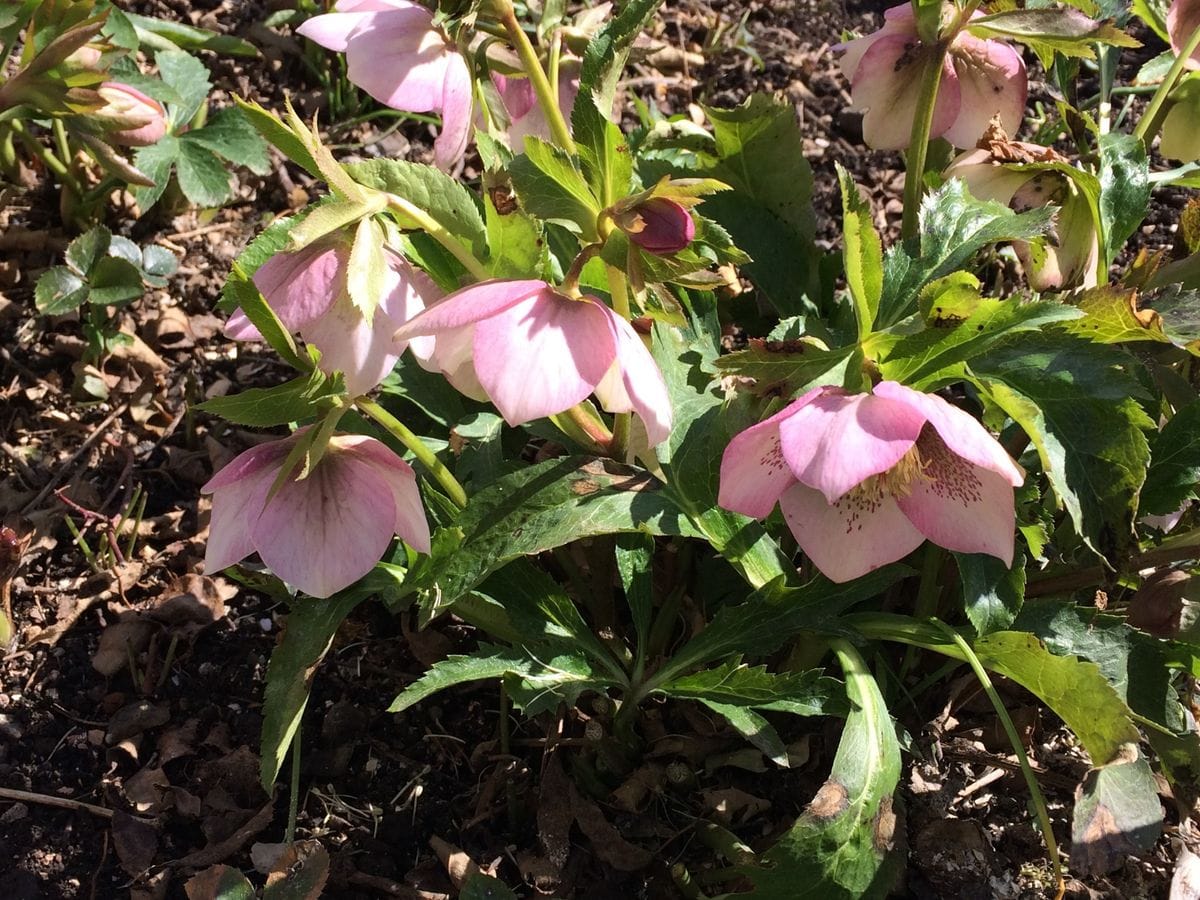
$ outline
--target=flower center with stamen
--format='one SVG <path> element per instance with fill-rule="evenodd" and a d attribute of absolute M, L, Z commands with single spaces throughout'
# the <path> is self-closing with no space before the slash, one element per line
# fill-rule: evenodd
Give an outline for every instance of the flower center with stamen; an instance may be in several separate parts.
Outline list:
<path fill-rule="evenodd" d="M 894 498 L 907 497 L 911 492 L 913 484 L 919 479 L 927 481 L 931 480 L 926 471 L 927 464 L 923 459 L 918 445 L 914 444 L 894 466 L 885 472 L 869 477 L 850 491 L 850 496 L 873 505 L 877 504 L 888 495 Z"/>

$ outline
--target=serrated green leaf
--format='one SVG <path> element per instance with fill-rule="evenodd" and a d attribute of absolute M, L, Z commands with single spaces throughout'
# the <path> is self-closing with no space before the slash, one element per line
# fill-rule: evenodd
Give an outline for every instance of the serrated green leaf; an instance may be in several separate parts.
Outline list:
<path fill-rule="evenodd" d="M 812 201 L 813 175 L 803 151 L 803 141 L 792 105 L 765 94 L 756 94 L 734 109 L 705 108 L 715 135 L 716 157 L 705 161 L 702 172 L 730 185 L 734 190 L 707 199 L 704 212 L 728 230 L 736 244 L 753 258 L 745 271 L 781 317 L 816 311 L 816 219 Z"/>
<path fill-rule="evenodd" d="M 1072 817 L 1071 868 L 1085 877 L 1099 875 L 1121 868 L 1131 855 L 1148 852 L 1162 835 L 1163 811 L 1158 796 L 1158 786 L 1147 760 L 1139 754 L 1134 744 L 1123 758 L 1091 770 L 1080 786 Z"/>
<path fill-rule="evenodd" d="M 99 305 L 118 305 L 141 297 L 144 291 L 140 269 L 123 258 L 111 256 L 104 256 L 92 268 L 89 279 L 89 302 Z"/>
<path fill-rule="evenodd" d="M 1139 516 L 1167 515 L 1179 509 L 1189 498 L 1193 497 L 1200 482 L 1200 400 L 1181 408 L 1150 440 L 1150 465 L 1140 499 Z"/>
<path fill-rule="evenodd" d="M 1137 230 L 1145 219 L 1149 206 L 1151 187 L 1148 180 L 1149 166 L 1145 145 L 1139 138 L 1121 133 L 1113 132 L 1101 136 L 1099 140 L 1099 201 L 1101 245 L 1106 267 L 1122 250 L 1126 242 Z"/>
<path fill-rule="evenodd" d="M 593 194 L 605 208 L 629 194 L 632 187 L 633 165 L 632 154 L 621 129 L 605 115 L 593 96 L 579 92 L 571 116 L 573 136 L 584 164 L 584 170 Z"/>
<path fill-rule="evenodd" d="M 351 589 L 324 600 L 292 600 L 281 639 L 272 652 L 267 672 L 264 700 L 260 755 L 260 781 L 269 795 L 306 707 L 315 671 L 329 649 L 339 625 L 366 595 Z"/>
<path fill-rule="evenodd" d="M 1063 325 L 1064 330 L 1097 343 L 1109 344 L 1132 342 L 1174 343 L 1164 330 L 1161 318 L 1150 315 L 1138 316 L 1138 292 L 1132 288 L 1122 288 L 1116 285 L 1104 285 L 1083 292 L 1079 295 L 1075 305 L 1085 315 Z"/>
<path fill-rule="evenodd" d="M 674 679 L 656 689 L 662 694 L 678 698 L 791 713 L 804 716 L 823 715 L 845 716 L 848 711 L 844 685 L 816 670 L 803 673 L 774 674 L 764 666 L 753 667 L 737 662 L 728 663 Z"/>
<path fill-rule="evenodd" d="M 173 252 L 166 248 L 156 245 L 147 245 L 141 252 L 141 266 L 143 275 L 147 282 L 157 287 L 165 286 L 168 277 L 176 272 L 179 263 Z"/>
<path fill-rule="evenodd" d="M 70 242 L 65 253 L 65 260 L 70 267 L 85 277 L 89 275 L 94 265 L 107 254 L 113 239 L 112 233 L 104 226 L 98 224 Z"/>
<path fill-rule="evenodd" d="M 282 217 L 275 220 L 241 251 L 234 263 L 234 269 L 222 290 L 221 308 L 227 312 L 232 312 L 239 304 L 239 299 L 233 295 L 244 290 L 249 279 L 269 258 L 288 247 L 291 243 L 290 234 L 292 228 L 301 220 L 297 217 Z M 238 287 L 229 287 L 236 276 L 239 283 Z"/>
<path fill-rule="evenodd" d="M 159 199 L 169 183 L 173 169 L 180 152 L 179 138 L 168 134 L 152 145 L 137 148 L 134 157 L 137 168 L 154 182 L 154 187 L 133 187 L 133 194 L 143 213 L 151 208 Z"/>
<path fill-rule="evenodd" d="M 892 805 L 901 770 L 900 745 L 880 689 L 859 655 L 848 648 L 837 651 L 846 675 L 846 686 L 851 705 L 829 778 L 796 823 L 761 858 L 766 865 L 742 867 L 755 886 L 750 893 L 723 896 L 722 900 L 745 897 L 749 900 L 844 900 L 885 897 L 899 873 L 903 855 L 895 853 L 894 833 L 897 821 Z"/>
<path fill-rule="evenodd" d="M 848 288 L 854 304 L 860 340 L 871 333 L 882 292 L 882 244 L 874 226 L 870 206 L 862 197 L 849 172 L 838 163 L 837 172 L 841 193 L 843 214 L 844 266 Z"/>
<path fill-rule="evenodd" d="M 453 655 L 435 664 L 418 680 L 401 692 L 388 708 L 388 712 L 399 712 L 442 690 L 462 683 L 510 676 L 519 678 L 532 688 L 552 689 L 573 681 L 590 682 L 595 680 L 582 652 L 567 645 L 548 645 L 535 648 L 484 645 L 472 655 Z"/>
<path fill-rule="evenodd" d="M 235 101 L 240 109 L 258 132 L 287 158 L 304 169 L 315 178 L 323 178 L 312 154 L 303 142 L 280 118 L 257 103 L 235 96 Z"/>
<path fill-rule="evenodd" d="M 791 397 L 816 384 L 842 384 L 846 367 L 856 358 L 856 349 L 851 346 L 827 350 L 814 343 L 807 343 L 802 340 L 784 341 L 762 341 L 752 340 L 748 349 L 724 355 L 714 362 L 714 367 L 722 373 L 755 379 L 754 393 Z"/>
<path fill-rule="evenodd" d="M 80 276 L 62 265 L 50 269 L 40 276 L 36 284 L 34 293 L 36 309 L 44 315 L 61 315 L 79 308 L 88 296 L 88 286 Z"/>
<path fill-rule="evenodd" d="M 1065 56 L 1094 59 L 1095 53 L 1092 45 L 1098 43 L 1119 47 L 1140 47 L 1140 42 L 1109 23 L 1096 21 L 1076 9 L 1012 9 L 972 19 L 967 28 L 968 32 L 978 37 L 1020 41 L 1032 47 L 1043 57 L 1049 52 L 1056 52 Z"/>
<path fill-rule="evenodd" d="M 121 258 L 140 268 L 142 267 L 142 251 L 134 241 L 114 234 L 108 248 L 109 255 Z M 156 245 L 149 245 L 155 248 Z"/>
<path fill-rule="evenodd" d="M 1132 0 L 1130 11 L 1144 22 L 1166 43 L 1170 44 L 1170 38 L 1166 26 L 1166 17 L 1169 6 L 1170 0 Z"/>
<path fill-rule="evenodd" d="M 1040 332 L 1046 325 L 1080 318 L 1083 314 L 1079 310 L 1055 301 L 1042 301 L 1023 303 L 1015 299 L 1004 300 L 982 299 L 969 319 L 950 328 L 929 328 L 901 338 L 890 347 L 879 366 L 886 379 L 900 382 L 917 389 L 925 389 L 936 383 L 942 373 L 985 352 L 1001 341 L 1021 332 Z"/>
<path fill-rule="evenodd" d="M 576 161 L 556 146 L 533 136 L 527 136 L 524 153 L 514 159 L 508 166 L 508 172 L 523 209 L 542 219 L 558 223 L 582 235 L 585 240 L 591 241 L 596 239 L 597 218 L 602 208 Z"/>
<path fill-rule="evenodd" d="M 646 651 L 646 643 L 649 637 L 654 608 L 653 567 L 654 540 L 646 535 L 629 534 L 617 536 L 615 551 L 617 566 L 626 601 L 630 609 L 640 659 Z"/>
<path fill-rule="evenodd" d="M 151 40 L 152 35 L 166 40 L 169 46 L 182 48 L 186 50 L 207 50 L 221 54 L 251 58 L 259 56 L 257 48 L 251 43 L 235 36 L 220 34 L 201 28 L 170 20 L 153 18 L 132 13 L 125 13 L 137 32 L 139 40 L 148 46 L 162 48 L 163 44 Z"/>
<path fill-rule="evenodd" d="M 219 207 L 232 196 L 233 191 L 230 181 L 231 177 L 223 162 L 213 153 L 200 143 L 192 138 L 192 134 L 188 133 L 179 138 L 179 153 L 177 161 L 177 175 L 180 187 L 190 202 L 207 207 Z"/>
<path fill-rule="evenodd" d="M 548 253 L 541 223 L 518 209 L 502 214 L 498 211 L 491 197 L 487 195 L 484 200 L 489 254 L 488 265 L 490 273 L 497 278 L 523 278 L 548 276 Z"/>
<path fill-rule="evenodd" d="M 368 162 L 348 164 L 344 167 L 352 179 L 367 188 L 396 195 L 409 201 L 426 212 L 443 227 L 466 244 L 478 259 L 486 257 L 486 230 L 474 197 L 461 183 L 433 167 L 396 160 L 373 160 Z"/>
<path fill-rule="evenodd" d="M 270 160 L 266 143 L 242 110 L 236 107 L 227 107 L 216 112 L 202 128 L 187 131 L 186 140 L 197 143 L 233 163 L 244 166 L 260 176 L 270 172 Z"/>
<path fill-rule="evenodd" d="M 473 496 L 453 528 L 462 530 L 462 543 L 451 552 L 421 558 L 410 575 L 410 584 L 426 593 L 423 615 L 427 618 L 440 614 L 492 572 L 519 556 L 537 553 L 589 536 L 626 532 L 696 536 L 698 532 L 645 471 L 606 461 L 580 457 L 568 457 L 540 463 L 505 476 Z"/>
<path fill-rule="evenodd" d="M 213 398 L 197 405 L 197 409 L 219 416 L 235 424 L 258 427 L 267 427 L 305 420 L 317 414 L 320 408 L 318 404 L 323 399 L 345 393 L 341 377 L 326 378 L 315 368 L 311 373 L 300 376 L 286 383 L 269 388 L 252 388 L 231 396 Z"/>
<path fill-rule="evenodd" d="M 212 86 L 207 68 L 199 60 L 187 53 L 177 49 L 159 51 L 155 56 L 160 78 L 173 89 L 180 102 L 169 108 L 170 128 L 172 132 L 190 123 L 207 97 Z"/>
<path fill-rule="evenodd" d="M 926 196 L 920 208 L 920 237 L 890 247 L 885 256 L 883 290 L 876 327 L 889 327 L 916 311 L 920 292 L 929 282 L 963 268 L 972 256 L 986 246 L 1012 240 L 1031 240 L 1045 233 L 1051 224 L 1053 212 L 1049 207 L 1018 214 L 995 201 L 980 201 L 971 197 L 961 179 L 951 179 L 942 187 Z"/>
<path fill-rule="evenodd" d="M 1118 351 L 1068 335 L 1024 334 L 1019 339 L 999 344 L 969 363 L 969 374 L 982 391 L 1024 429 L 1036 446 L 1046 475 L 1088 546 L 1107 559 L 1119 560 L 1132 541 L 1134 514 L 1150 457 L 1145 432 L 1153 425 L 1134 398 L 1145 394 L 1139 384 L 1123 370 L 1130 360 Z"/>
<path fill-rule="evenodd" d="M 986 554 L 954 554 L 959 570 L 962 594 L 967 617 L 977 634 L 982 635 L 1010 628 L 1021 608 L 1024 598 L 1026 578 L 1024 553 L 1017 549 L 1012 566 L 1008 567 L 1001 560 Z"/>
<path fill-rule="evenodd" d="M 747 707 L 726 704 L 702 697 L 698 701 L 724 717 L 728 724 L 775 764 L 784 767 L 788 766 L 788 753 L 787 748 L 775 729 L 766 718 Z"/>
<path fill-rule="evenodd" d="M 589 41 L 582 60 L 579 97 L 595 95 L 598 109 L 611 109 L 616 95 L 617 86 L 634 40 L 643 30 L 664 0 L 629 0 Z"/>

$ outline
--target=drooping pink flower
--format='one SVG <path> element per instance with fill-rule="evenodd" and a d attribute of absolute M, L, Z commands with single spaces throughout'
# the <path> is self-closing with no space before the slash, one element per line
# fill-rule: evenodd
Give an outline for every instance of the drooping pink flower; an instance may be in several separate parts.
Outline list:
<path fill-rule="evenodd" d="M 1200 28 L 1200 2 L 1196 0 L 1173 0 L 1167 12 L 1166 23 L 1172 49 L 1176 54 L 1181 54 L 1185 44 Z M 1200 47 L 1187 59 L 1186 66 L 1191 69 L 1200 69 Z"/>
<path fill-rule="evenodd" d="M 297 252 L 275 254 L 254 273 L 253 281 L 289 332 L 298 334 L 321 351 L 320 369 L 329 374 L 339 370 L 344 373 L 347 390 L 353 396 L 364 394 L 380 383 L 391 371 L 407 343 L 393 341 L 394 331 L 442 294 L 430 278 L 392 250 L 385 248 L 387 267 L 383 293 L 370 323 L 350 299 L 346 283 L 351 244 L 340 236 L 315 243 Z M 231 316 L 225 327 L 225 335 L 235 340 L 263 340 L 259 332 L 240 309 Z"/>
<path fill-rule="evenodd" d="M 954 552 L 990 554 L 1011 565 L 1014 549 L 1014 487 L 1023 483 L 1023 471 L 977 420 L 938 397 L 885 381 L 868 394 L 852 394 L 834 386 L 813 389 L 775 415 L 737 435 L 725 449 L 720 474 L 719 506 L 756 518 L 769 516 L 777 501 L 801 548 L 819 570 L 835 582 L 846 582 L 905 556 L 927 539 Z"/>
<path fill-rule="evenodd" d="M 604 409 L 611 412 L 636 412 L 646 426 L 650 447 L 659 444 L 670 433 L 672 413 L 666 385 L 655 361 L 632 326 L 593 296 L 574 300 L 542 281 L 496 281 L 483 282 L 459 291 L 426 309 L 397 331 L 396 338 L 403 341 L 421 335 L 435 335 L 435 349 L 425 364 L 442 372 L 458 390 L 477 399 L 490 399 L 511 426 L 566 411 L 594 393 Z"/>
<path fill-rule="evenodd" d="M 943 174 L 946 179 L 958 178 L 964 181 L 971 194 L 979 200 L 991 200 L 1007 205 L 1020 212 L 1041 208 L 1051 204 L 1058 206 L 1053 234 L 1034 242 L 1014 241 L 1013 245 L 1031 287 L 1037 291 L 1047 291 L 1094 287 L 1098 284 L 1099 236 L 1089 202 L 1081 189 L 1062 171 L 1034 169 L 1012 164 L 1019 162 L 1066 162 L 1064 158 L 1051 149 L 1032 143 L 1001 140 L 990 142 L 989 147 L 966 151 L 955 158 Z"/>
<path fill-rule="evenodd" d="M 532 136 L 552 143 L 553 136 L 550 126 L 538 101 L 531 82 L 528 78 L 512 77 L 494 73 L 491 77 L 502 100 L 510 122 L 507 132 L 508 145 L 516 154 L 523 153 L 526 136 Z M 569 128 L 571 121 L 571 114 L 579 89 L 579 79 L 577 73 L 573 78 L 564 72 L 560 72 L 558 95 L 559 108 Z"/>
<path fill-rule="evenodd" d="M 96 89 L 105 105 L 92 114 L 111 129 L 108 133 L 109 141 L 125 146 L 138 147 L 152 145 L 165 135 L 167 128 L 166 113 L 161 103 L 128 85 L 116 82 L 104 82 Z"/>
<path fill-rule="evenodd" d="M 881 30 L 833 48 L 842 51 L 840 66 L 845 77 L 851 82 L 854 108 L 865 111 L 863 122 L 864 142 L 876 149 L 905 149 L 909 144 L 925 69 L 937 57 L 933 49 L 921 43 L 911 5 L 907 3 L 885 10 L 885 23 Z M 975 37 L 962 29 L 953 38 L 943 61 L 943 72 L 934 109 L 931 138 L 943 137 L 956 147 L 973 147 L 993 117 L 999 115 L 1007 133 L 1015 134 L 1022 121 L 1027 94 L 1027 73 L 1021 54 L 1003 41 Z"/>
<path fill-rule="evenodd" d="M 685 206 L 666 197 L 653 197 L 633 207 L 623 218 L 622 225 L 628 234 L 631 241 L 648 252 L 658 255 L 670 255 L 685 249 L 695 237 L 695 222 Z"/>
<path fill-rule="evenodd" d="M 334 435 L 320 460 L 304 480 L 285 480 L 274 496 L 268 496 L 288 455 L 307 428 L 286 438 L 259 445 L 240 454 L 202 487 L 202 492 L 213 494 L 210 531 L 204 569 L 211 574 L 234 564 L 257 551 L 265 564 L 285 582 L 314 597 L 326 598 L 363 577 L 381 559 L 395 533 L 418 552 L 430 552 L 430 533 L 412 468 L 379 441 L 362 435 Z"/>
<path fill-rule="evenodd" d="M 338 0 L 334 12 L 309 18 L 296 31 L 330 50 L 346 53 L 349 80 L 388 107 L 414 113 L 438 112 L 442 117 L 442 127 L 434 146 L 436 163 L 448 169 L 464 155 L 472 124 L 472 77 L 467 62 L 442 31 L 434 27 L 432 13 L 420 4 L 406 0 Z"/>

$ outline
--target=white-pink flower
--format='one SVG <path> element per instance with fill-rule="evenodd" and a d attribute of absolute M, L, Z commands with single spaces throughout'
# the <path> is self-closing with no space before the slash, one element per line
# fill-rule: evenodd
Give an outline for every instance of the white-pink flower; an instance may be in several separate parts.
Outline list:
<path fill-rule="evenodd" d="M 502 100 L 510 122 L 506 133 L 509 147 L 518 154 L 523 152 L 527 135 L 552 143 L 553 136 L 549 123 L 538 101 L 530 79 L 492 73 L 492 80 Z M 570 126 L 572 110 L 579 90 L 579 78 L 560 73 L 558 96 L 559 109 L 566 123 Z"/>
<path fill-rule="evenodd" d="M 863 126 L 864 142 L 876 149 L 904 149 L 908 147 L 926 66 L 936 57 L 933 48 L 921 44 L 911 4 L 906 3 L 885 10 L 885 24 L 880 30 L 833 48 L 843 53 L 839 63 L 845 77 L 851 82 L 854 108 L 865 111 Z M 936 99 L 930 138 L 943 137 L 958 148 L 973 147 L 984 133 L 992 117 L 999 116 L 1008 134 L 1015 134 L 1022 122 L 1027 94 L 1027 73 L 1021 54 L 1003 41 L 978 38 L 961 29 L 953 38 L 943 60 L 943 72 Z"/>
<path fill-rule="evenodd" d="M 1166 22 L 1172 50 L 1177 54 L 1181 53 L 1186 43 L 1200 28 L 1200 0 L 1174 0 L 1168 10 Z M 1200 69 L 1200 47 L 1187 59 L 1186 66 L 1190 69 Z"/>
<path fill-rule="evenodd" d="M 846 582 L 907 555 L 927 539 L 954 552 L 990 554 L 1011 565 L 1014 551 L 1014 488 L 1024 481 L 1023 471 L 977 420 L 938 397 L 885 380 L 869 394 L 852 394 L 834 386 L 812 389 L 776 415 L 738 434 L 727 447 L 721 464 L 719 506 L 756 518 L 766 518 L 778 503 L 801 548 L 819 570 L 835 582 Z"/>
<path fill-rule="evenodd" d="M 407 344 L 393 340 L 394 331 L 442 294 L 430 278 L 389 248 L 384 250 L 387 265 L 383 292 L 370 323 L 352 302 L 346 286 L 351 244 L 339 235 L 292 253 L 276 253 L 254 273 L 253 281 L 289 332 L 298 334 L 321 351 L 320 367 L 325 373 L 343 372 L 348 392 L 354 397 L 370 391 L 389 374 Z M 240 309 L 231 316 L 225 327 L 225 335 L 236 340 L 263 340 L 260 333 Z"/>
<path fill-rule="evenodd" d="M 167 128 L 167 119 L 165 110 L 161 103 L 129 85 L 117 82 L 103 82 L 96 90 L 105 105 L 92 114 L 102 123 L 112 128 L 107 137 L 114 143 L 132 147 L 141 147 L 154 144 L 165 135 Z"/>
<path fill-rule="evenodd" d="M 330 50 L 346 53 L 349 80 L 388 107 L 414 113 L 436 112 L 442 116 L 442 127 L 434 146 L 436 164 L 448 169 L 464 155 L 472 125 L 472 76 L 467 62 L 442 31 L 434 27 L 432 13 L 420 4 L 406 0 L 338 0 L 334 12 L 309 18 L 296 31 Z"/>
<path fill-rule="evenodd" d="M 634 328 L 595 297 L 570 298 L 542 280 L 514 281 L 495 280 L 467 287 L 431 306 L 398 330 L 395 337 L 402 342 L 423 334 L 436 337 L 432 356 L 426 355 L 422 365 L 441 371 L 458 390 L 479 400 L 489 399 L 511 426 L 566 411 L 593 394 L 607 412 L 636 412 L 646 427 L 650 447 L 666 439 L 671 429 L 672 412 L 667 388 L 656 363 Z"/>
<path fill-rule="evenodd" d="M 430 552 L 430 533 L 412 468 L 379 441 L 362 435 L 335 435 L 317 464 L 304 480 L 286 480 L 273 496 L 268 497 L 288 455 L 307 428 L 286 438 L 259 445 L 240 454 L 204 485 L 201 492 L 213 494 L 210 530 L 204 569 L 211 574 L 232 565 L 257 551 L 265 564 L 285 582 L 314 597 L 325 598 L 350 585 L 369 572 L 386 551 L 394 533 L 419 552 Z"/>

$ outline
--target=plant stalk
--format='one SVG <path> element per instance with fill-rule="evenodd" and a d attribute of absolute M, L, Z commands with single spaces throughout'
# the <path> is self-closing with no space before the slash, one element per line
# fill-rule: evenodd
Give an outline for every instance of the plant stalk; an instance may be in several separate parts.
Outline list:
<path fill-rule="evenodd" d="M 906 239 L 916 236 L 919 224 L 919 209 L 924 190 L 924 174 L 936 101 L 942 75 L 944 58 L 948 50 L 948 43 L 942 40 L 930 48 L 932 52 L 922 78 L 921 88 L 906 158 L 906 173 L 901 238 Z"/>
<path fill-rule="evenodd" d="M 500 5 L 500 20 L 521 60 L 522 66 L 531 82 L 538 100 L 556 143 L 569 154 L 576 155 L 577 149 L 558 103 L 558 98 L 543 68 L 536 51 L 517 19 L 511 0 L 505 0 Z"/>
<path fill-rule="evenodd" d="M 465 490 L 451 472 L 419 438 L 393 415 L 373 400 L 359 398 L 354 402 L 358 409 L 373 419 L 411 451 L 416 459 L 425 467 L 459 509 L 466 507 L 467 497 Z"/>
<path fill-rule="evenodd" d="M 491 277 L 487 269 L 462 242 L 427 213 L 406 199 L 390 193 L 387 198 L 388 206 L 401 215 L 409 219 L 436 240 L 458 260 L 476 281 L 485 281 Z"/>
<path fill-rule="evenodd" d="M 607 277 L 614 311 L 627 321 L 631 319 L 631 310 L 628 295 L 625 274 L 613 266 L 606 266 Z M 632 416 L 631 412 L 614 413 L 613 434 L 610 450 L 611 455 L 619 461 L 624 462 L 628 454 L 628 450 Z"/>
<path fill-rule="evenodd" d="M 1142 140 L 1148 148 L 1157 132 L 1162 109 L 1170 92 L 1174 87 L 1192 55 L 1200 46 L 1200 29 L 1198 29 L 1187 40 L 1164 79 L 1153 96 L 1150 103 L 1134 131 L 1134 136 Z"/>

